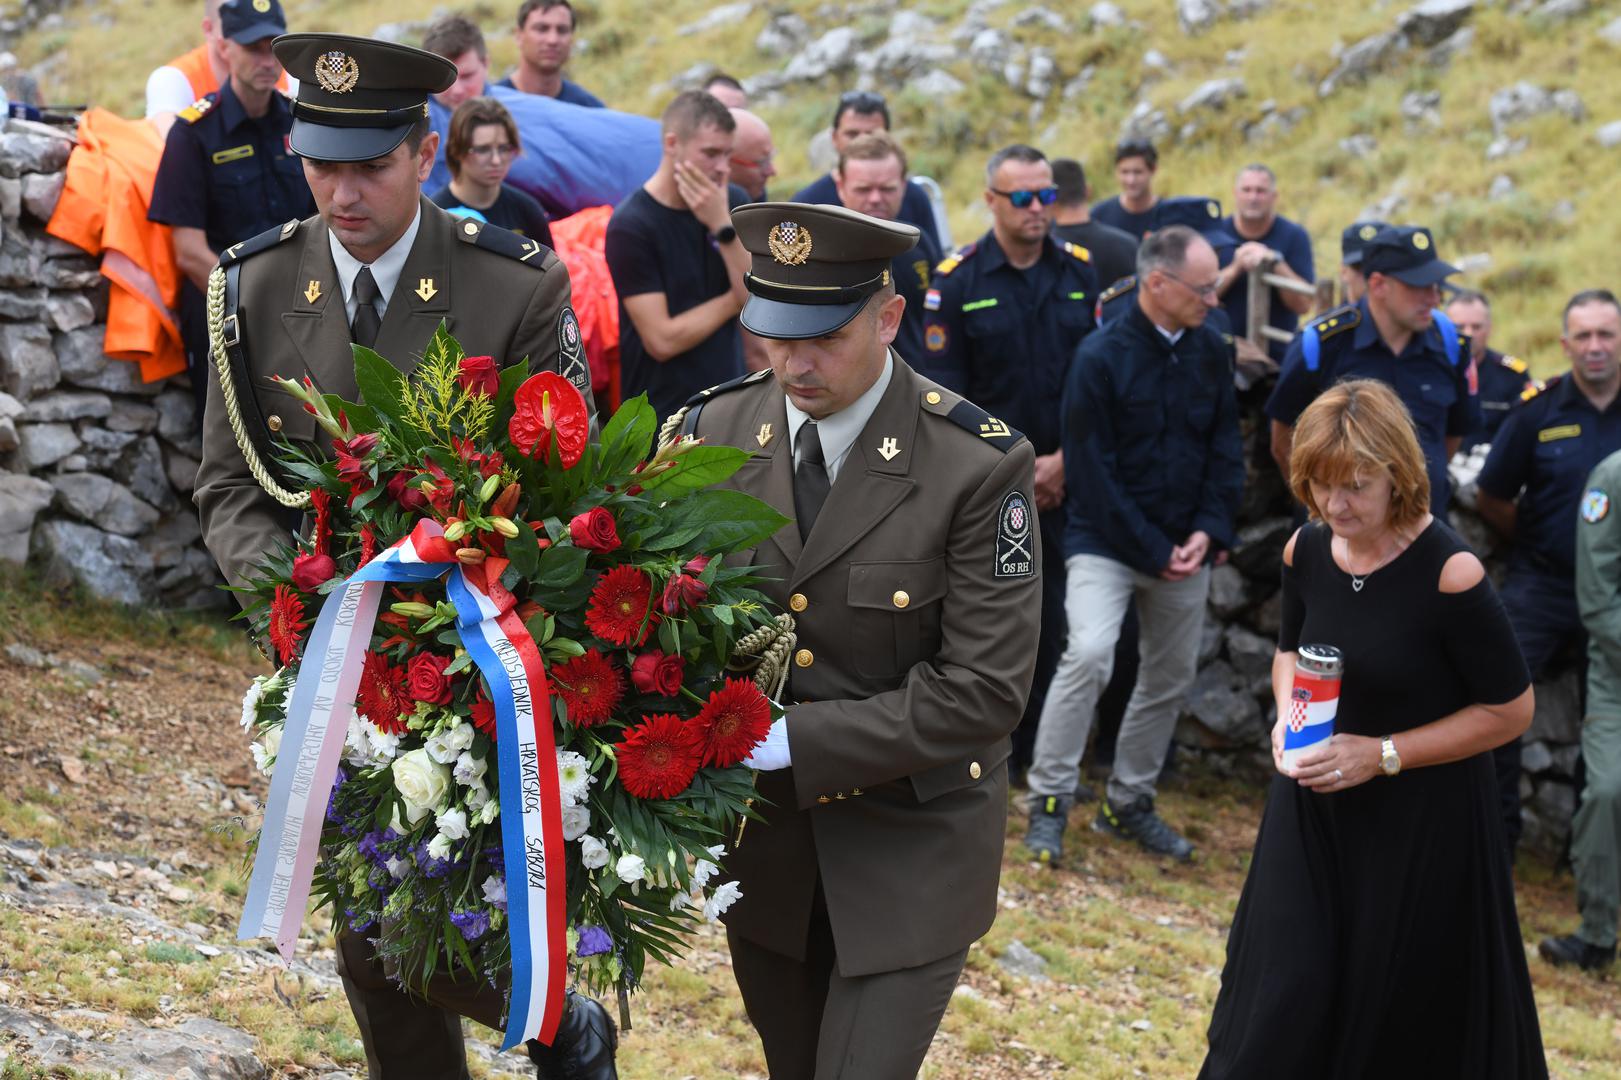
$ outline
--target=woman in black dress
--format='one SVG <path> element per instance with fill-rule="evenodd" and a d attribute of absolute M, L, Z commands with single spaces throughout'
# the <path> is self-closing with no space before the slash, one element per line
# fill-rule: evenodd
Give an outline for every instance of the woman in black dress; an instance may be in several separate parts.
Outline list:
<path fill-rule="evenodd" d="M 1503 839 L 1490 751 L 1526 730 L 1534 709 L 1528 674 L 1502 607 L 1478 560 L 1452 530 L 1429 514 L 1426 468 L 1403 405 L 1383 383 L 1357 379 L 1330 388 L 1307 409 L 1297 424 L 1290 463 L 1290 486 L 1312 515 L 1284 551 L 1283 618 L 1272 678 L 1280 719 L 1273 732 L 1275 776 L 1231 932 L 1202 1078 L 1349 1080 L 1546 1078 L 1547 1074 Z M 1336 646 L 1345 660 L 1335 733 L 1324 748 L 1302 756 L 1292 774 L 1284 774 L 1281 751 L 1297 647 L 1304 643 Z"/>

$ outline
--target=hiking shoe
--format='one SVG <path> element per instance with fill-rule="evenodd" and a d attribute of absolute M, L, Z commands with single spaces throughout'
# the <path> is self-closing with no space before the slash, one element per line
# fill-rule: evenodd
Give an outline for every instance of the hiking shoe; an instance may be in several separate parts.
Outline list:
<path fill-rule="evenodd" d="M 1030 818 L 1025 843 L 1038 861 L 1048 864 L 1056 864 L 1062 856 L 1062 841 L 1067 822 L 1068 813 L 1072 803 L 1068 797 L 1052 795 L 1047 796 L 1033 795 L 1031 801 Z"/>
<path fill-rule="evenodd" d="M 1092 826 L 1093 830 L 1135 841 L 1150 853 L 1169 856 L 1180 862 L 1189 862 L 1194 850 L 1192 844 L 1172 828 L 1155 812 L 1153 796 L 1143 795 L 1127 805 L 1116 808 L 1107 797 L 1103 800 Z"/>
<path fill-rule="evenodd" d="M 528 1055 L 537 1068 L 538 1080 L 617 1080 L 616 1063 L 617 1031 L 606 1009 L 590 997 L 568 990 L 566 996 L 565 1009 L 556 1035 L 550 1047 L 531 1039 L 526 1045 Z"/>
<path fill-rule="evenodd" d="M 1575 965 L 1586 971 L 1600 971 L 1611 965 L 1616 957 L 1616 947 L 1603 948 L 1589 943 L 1575 934 L 1544 938 L 1539 945 L 1539 952 L 1544 960 L 1556 966 Z"/>

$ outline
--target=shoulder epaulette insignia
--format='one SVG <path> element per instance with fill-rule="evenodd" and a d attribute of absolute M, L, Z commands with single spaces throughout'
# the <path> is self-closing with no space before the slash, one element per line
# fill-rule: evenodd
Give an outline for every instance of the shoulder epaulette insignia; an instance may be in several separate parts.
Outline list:
<path fill-rule="evenodd" d="M 1531 400 L 1547 389 L 1547 385 L 1540 380 L 1532 379 L 1520 393 L 1519 398 L 1520 402 L 1527 402 Z"/>
<path fill-rule="evenodd" d="M 1024 438 L 1023 434 L 966 399 L 948 391 L 931 389 L 922 394 L 922 406 L 925 411 L 943 417 L 1004 452 L 1009 451 Z"/>
<path fill-rule="evenodd" d="M 233 245 L 222 252 L 220 258 L 220 266 L 228 266 L 240 262 L 255 254 L 273 247 L 293 237 L 298 231 L 301 221 L 295 218 L 281 225 L 267 230 L 247 240 Z"/>
<path fill-rule="evenodd" d="M 191 105 L 179 111 L 177 117 L 189 123 L 195 122 L 206 114 L 214 107 L 215 99 L 211 94 L 198 99 Z"/>
<path fill-rule="evenodd" d="M 1501 365 L 1517 374 L 1526 374 L 1529 369 L 1527 362 L 1515 356 L 1505 354 L 1500 357 Z"/>
<path fill-rule="evenodd" d="M 1063 243 L 1063 249 L 1069 254 L 1075 258 L 1087 263 L 1091 263 L 1092 259 L 1089 249 L 1082 246 L 1067 241 Z"/>
<path fill-rule="evenodd" d="M 958 248 L 943 259 L 935 268 L 935 273 L 943 277 L 952 273 L 962 262 L 973 254 L 977 246 L 976 242 L 971 242 Z"/>
<path fill-rule="evenodd" d="M 1361 318 L 1359 306 L 1347 305 L 1329 312 L 1312 324 L 1320 340 L 1353 328 L 1359 325 Z"/>
<path fill-rule="evenodd" d="M 1117 298 L 1135 289 L 1137 284 L 1135 276 L 1131 275 L 1121 279 L 1110 285 L 1101 295 L 1099 299 L 1100 305 L 1105 305 Z"/>
<path fill-rule="evenodd" d="M 544 260 L 544 254 L 551 250 L 538 241 L 526 238 L 499 226 L 469 218 L 459 220 L 456 227 L 458 237 L 464 242 L 538 268 Z"/>
<path fill-rule="evenodd" d="M 772 376 L 772 370 L 768 368 L 749 373 L 706 389 L 694 395 L 685 403 L 689 406 L 694 406 L 736 389 L 759 382 Z"/>

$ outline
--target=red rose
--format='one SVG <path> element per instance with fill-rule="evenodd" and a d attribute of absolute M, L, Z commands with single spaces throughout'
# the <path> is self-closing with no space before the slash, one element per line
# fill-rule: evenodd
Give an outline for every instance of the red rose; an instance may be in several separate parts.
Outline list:
<path fill-rule="evenodd" d="M 333 559 L 325 553 L 300 553 L 295 558 L 291 573 L 291 579 L 294 586 L 301 591 L 310 592 L 334 576 L 336 568 Z"/>
<path fill-rule="evenodd" d="M 407 691 L 413 700 L 435 705 L 446 705 L 451 699 L 451 679 L 444 674 L 451 662 L 450 658 L 430 653 L 419 653 L 410 659 L 407 670 Z"/>
<path fill-rule="evenodd" d="M 600 553 L 608 553 L 618 548 L 622 544 L 617 534 L 615 520 L 611 512 L 604 507 L 596 507 L 587 512 L 576 516 L 569 523 L 570 536 L 575 546 Z"/>
<path fill-rule="evenodd" d="M 688 574 L 695 576 L 701 575 L 707 568 L 711 560 L 709 556 L 703 555 L 698 555 L 689 560 L 683 567 L 683 571 Z"/>
<path fill-rule="evenodd" d="M 404 510 L 415 513 L 427 506 L 428 502 L 427 496 L 418 488 L 411 485 L 412 473 L 398 472 L 391 477 L 386 486 L 387 494 Z"/>
<path fill-rule="evenodd" d="M 653 693 L 667 697 L 673 697 L 679 693 L 684 677 L 684 661 L 680 656 L 666 654 L 659 650 L 652 650 L 635 658 L 631 667 L 631 681 L 640 693 Z"/>
<path fill-rule="evenodd" d="M 668 615 L 677 615 L 683 610 L 697 606 L 706 598 L 709 587 L 697 578 L 683 573 L 671 575 L 660 601 L 661 610 Z"/>
<path fill-rule="evenodd" d="M 494 396 L 499 390 L 499 371 L 492 356 L 471 356 L 461 359 L 457 381 L 468 395 Z"/>
<path fill-rule="evenodd" d="M 514 414 L 509 422 L 509 436 L 520 454 L 545 459 L 555 441 L 559 460 L 564 468 L 571 468 L 578 462 L 589 439 L 589 412 L 579 391 L 565 378 L 553 372 L 542 372 L 530 377 L 519 388 L 514 397 Z"/>

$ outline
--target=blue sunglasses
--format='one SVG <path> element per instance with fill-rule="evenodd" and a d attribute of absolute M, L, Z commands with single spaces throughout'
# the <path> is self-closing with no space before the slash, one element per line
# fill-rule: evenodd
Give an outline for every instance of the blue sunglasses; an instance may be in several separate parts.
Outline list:
<path fill-rule="evenodd" d="M 1049 186 L 1039 189 L 1025 189 L 1010 191 L 1003 191 L 995 188 L 990 189 L 993 194 L 1006 197 L 1015 209 L 1027 209 L 1037 198 L 1043 206 L 1053 205 L 1058 196 L 1058 190 L 1056 186 Z"/>

